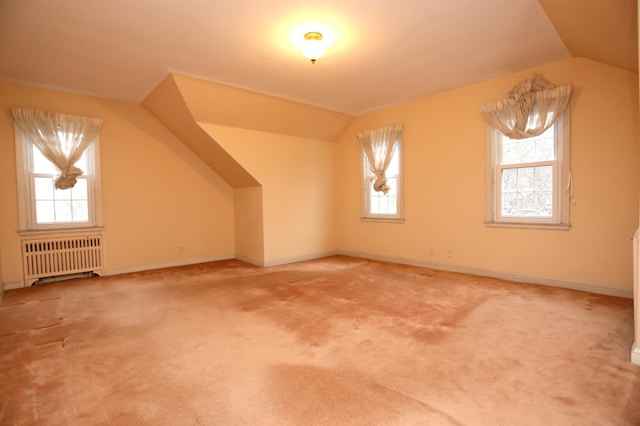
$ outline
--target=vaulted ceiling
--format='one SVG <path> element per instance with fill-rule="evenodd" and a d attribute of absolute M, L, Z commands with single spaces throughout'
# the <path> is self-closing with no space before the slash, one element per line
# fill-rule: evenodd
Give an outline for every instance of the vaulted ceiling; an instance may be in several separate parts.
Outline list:
<path fill-rule="evenodd" d="M 287 0 L 181 0 L 108 0 L 0 0 L 0 76 L 2 80 L 38 85 L 103 97 L 140 102 L 170 73 L 179 73 L 354 115 L 573 56 L 585 57 L 637 72 L 638 68 L 637 0 L 442 0 L 393 2 L 386 0 L 326 0 L 317 4 Z M 333 29 L 336 39 L 314 66 L 303 57 L 289 35 L 294 29 L 306 23 L 320 23 Z"/>

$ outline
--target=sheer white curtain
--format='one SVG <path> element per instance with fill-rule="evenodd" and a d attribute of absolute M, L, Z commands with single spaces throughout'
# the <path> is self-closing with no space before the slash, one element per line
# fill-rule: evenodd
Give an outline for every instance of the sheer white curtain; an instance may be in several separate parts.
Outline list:
<path fill-rule="evenodd" d="M 77 177 L 83 174 L 82 170 L 74 166 L 88 146 L 98 135 L 103 120 L 95 118 L 76 116 L 43 111 L 19 108 L 13 108 L 12 113 L 18 127 L 28 135 L 32 142 L 42 153 L 47 159 L 55 165 L 59 172 L 54 184 L 57 189 L 70 189 L 75 185 Z"/>
<path fill-rule="evenodd" d="M 391 189 L 388 185 L 385 173 L 392 158 L 399 141 L 401 141 L 403 132 L 403 124 L 397 124 L 392 126 L 360 132 L 358 136 L 362 148 L 367 158 L 370 168 L 376 177 L 373 187 L 375 191 L 386 194 Z"/>
<path fill-rule="evenodd" d="M 551 127 L 567 106 L 571 95 L 571 86 L 556 86 L 548 82 L 540 74 L 535 74 L 522 81 L 510 91 L 507 99 L 481 106 L 481 113 L 488 124 L 510 138 L 515 139 L 521 139 L 539 135 Z"/>

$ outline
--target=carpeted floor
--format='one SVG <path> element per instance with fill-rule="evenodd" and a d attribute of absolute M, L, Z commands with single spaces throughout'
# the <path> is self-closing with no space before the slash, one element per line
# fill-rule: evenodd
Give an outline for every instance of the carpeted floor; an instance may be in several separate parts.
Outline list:
<path fill-rule="evenodd" d="M 296 425 L 352 424 L 357 425 L 640 425 L 640 367 L 628 363 L 632 338 L 632 300 L 338 256 L 272 268 L 259 268 L 234 260 L 117 276 L 64 282 L 6 292 L 0 307 L 0 423 L 11 425 L 111 424 Z"/>

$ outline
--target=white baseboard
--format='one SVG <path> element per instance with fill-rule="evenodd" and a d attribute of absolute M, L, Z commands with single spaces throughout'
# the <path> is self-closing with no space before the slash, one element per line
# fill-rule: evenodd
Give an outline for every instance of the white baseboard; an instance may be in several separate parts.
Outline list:
<path fill-rule="evenodd" d="M 277 266 L 292 263 L 299 262 L 337 255 L 339 251 L 327 251 L 329 252 L 324 252 L 291 257 L 283 258 L 268 260 L 263 262 L 263 266 L 266 267 Z"/>
<path fill-rule="evenodd" d="M 261 267 L 269 267 L 315 259 L 341 254 L 347 256 L 408 265 L 496 278 L 512 281 L 556 287 L 626 298 L 633 298 L 633 290 L 609 287 L 593 284 L 559 280 L 550 278 L 482 269 L 469 267 L 443 264 L 365 253 L 338 250 L 299 256 L 275 259 L 265 261 L 240 255 L 225 255 L 181 260 L 149 265 L 136 266 L 125 268 L 105 268 L 105 275 L 114 275 L 195 264 L 222 260 L 237 259 Z M 4 283 L 4 291 L 24 287 L 22 282 Z M 640 365 L 640 348 L 636 348 L 632 356 L 636 356 Z"/>
<path fill-rule="evenodd" d="M 633 290 L 602 286 L 594 284 L 560 280 L 557 279 L 521 274 L 497 271 L 486 270 L 478 268 L 441 264 L 372 254 L 346 251 L 338 251 L 343 255 L 380 261 L 410 265 L 453 272 L 463 273 L 532 284 L 536 284 L 569 289 L 593 293 L 626 298 L 633 298 Z"/>
<path fill-rule="evenodd" d="M 256 266 L 263 267 L 269 267 L 282 265 L 292 263 L 299 262 L 331 256 L 337 255 L 339 251 L 329 251 L 320 253 L 291 257 L 269 260 L 267 261 L 237 254 L 236 253 L 235 258 L 239 260 Z"/>
<path fill-rule="evenodd" d="M 237 254 L 236 253 L 235 258 L 238 260 L 260 267 L 264 267 L 264 262 L 263 260 L 250 257 Z"/>
<path fill-rule="evenodd" d="M 225 255 L 221 256 L 216 256 L 197 258 L 177 260 L 178 261 L 171 261 L 157 264 L 137 266 L 122 268 L 105 268 L 105 276 L 115 275 L 159 269 L 167 268 L 190 265 L 209 262 L 234 259 L 235 255 Z"/>
<path fill-rule="evenodd" d="M 631 352 L 631 361 L 633 364 L 640 365 L 640 347 L 636 346 L 636 342 L 634 342 Z"/>
<path fill-rule="evenodd" d="M 3 288 L 4 291 L 11 290 L 19 289 L 24 287 L 24 283 L 21 281 L 14 281 L 16 282 L 4 283 Z"/>

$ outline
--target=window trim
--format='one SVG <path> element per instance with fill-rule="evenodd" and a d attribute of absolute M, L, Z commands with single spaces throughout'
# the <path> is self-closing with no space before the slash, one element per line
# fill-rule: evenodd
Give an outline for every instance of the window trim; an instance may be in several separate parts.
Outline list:
<path fill-rule="evenodd" d="M 91 183 L 88 196 L 90 205 L 93 210 L 90 214 L 89 221 L 85 223 L 71 222 L 67 223 L 37 224 L 35 218 L 35 200 L 33 196 L 32 173 L 31 169 L 32 159 L 31 149 L 33 145 L 27 135 L 14 123 L 15 134 L 17 186 L 18 192 L 19 234 L 24 235 L 53 232 L 74 231 L 92 229 L 102 229 L 103 225 L 102 218 L 100 163 L 100 139 L 99 134 L 86 150 L 91 150 L 93 161 L 89 161 L 85 173 L 90 176 L 89 182 Z"/>
<path fill-rule="evenodd" d="M 500 169 L 497 164 L 498 157 L 496 136 L 500 135 L 498 130 L 487 124 L 486 129 L 486 172 L 485 176 L 486 188 L 486 201 L 485 224 L 489 227 L 503 227 L 533 229 L 545 229 L 566 230 L 570 229 L 571 180 L 570 153 L 570 108 L 568 105 L 556 122 L 555 129 L 557 159 L 553 161 L 557 164 L 555 172 L 558 178 L 555 189 L 554 212 L 554 218 L 533 218 L 529 219 L 521 217 L 507 218 L 501 217 L 499 213 L 500 201 L 497 171 Z"/>
<path fill-rule="evenodd" d="M 370 213 L 370 177 L 368 173 L 370 167 L 366 156 L 362 148 L 360 149 L 361 163 L 361 221 L 366 222 L 381 222 L 404 223 L 403 190 L 404 190 L 403 173 L 404 164 L 403 163 L 403 139 L 401 139 L 396 147 L 399 159 L 399 170 L 397 178 L 397 213 L 393 215 L 385 214 L 376 214 Z"/>

